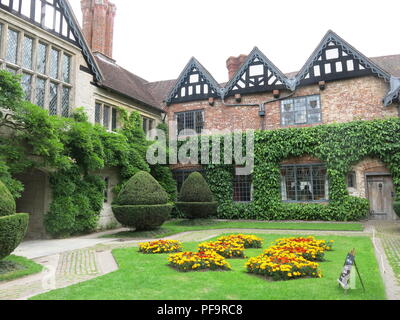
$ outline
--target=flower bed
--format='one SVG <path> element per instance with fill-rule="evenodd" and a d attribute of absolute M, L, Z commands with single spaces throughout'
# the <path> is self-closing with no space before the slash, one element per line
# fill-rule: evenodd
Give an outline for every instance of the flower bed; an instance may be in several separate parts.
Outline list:
<path fill-rule="evenodd" d="M 249 259 L 246 265 L 248 272 L 262 275 L 270 277 L 274 280 L 287 280 L 305 277 L 322 277 L 322 273 L 318 270 L 319 266 L 315 261 L 323 261 L 325 252 L 332 250 L 333 245 L 333 241 L 317 240 L 313 237 L 304 238 L 294 238 L 280 239 L 274 242 L 272 246 L 264 251 L 264 254 L 254 258 Z"/>
<path fill-rule="evenodd" d="M 230 270 L 231 267 L 224 257 L 218 254 L 214 251 L 201 251 L 199 252 L 185 252 L 173 254 L 169 256 L 168 260 L 170 265 L 180 271 L 186 272 L 190 271 L 209 270 Z"/>
<path fill-rule="evenodd" d="M 245 249 L 256 248 L 262 248 L 263 242 L 263 240 L 253 235 L 249 235 L 237 234 L 238 235 L 233 235 L 225 236 L 218 238 L 218 241 L 232 243 L 230 242 L 241 243 L 244 245 Z"/>
<path fill-rule="evenodd" d="M 243 243 L 236 242 L 232 241 L 228 242 L 220 241 L 214 241 L 210 242 L 205 242 L 200 244 L 199 247 L 199 251 L 213 251 L 226 258 L 245 258 L 244 252 L 245 248 L 243 244 Z"/>
<path fill-rule="evenodd" d="M 139 252 L 141 252 L 147 254 L 155 254 L 170 253 L 174 253 L 182 251 L 182 246 L 181 242 L 173 240 L 156 240 L 158 241 L 154 241 L 145 243 L 140 243 L 139 246 Z"/>
<path fill-rule="evenodd" d="M 302 257 L 296 254 L 285 252 L 281 252 L 281 253 L 271 256 L 264 254 L 254 258 L 250 258 L 246 265 L 248 273 L 253 273 L 269 277 L 276 281 L 294 279 L 304 277 L 312 277 L 317 278 L 322 276 L 321 272 L 318 270 L 319 264 L 309 261 Z"/>

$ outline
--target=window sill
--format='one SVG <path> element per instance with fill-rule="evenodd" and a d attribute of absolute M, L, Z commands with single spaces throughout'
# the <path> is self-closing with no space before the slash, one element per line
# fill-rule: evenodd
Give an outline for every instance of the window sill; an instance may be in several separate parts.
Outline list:
<path fill-rule="evenodd" d="M 325 200 L 311 201 L 296 201 L 282 200 L 283 203 L 301 204 L 329 204 L 329 200 Z"/>

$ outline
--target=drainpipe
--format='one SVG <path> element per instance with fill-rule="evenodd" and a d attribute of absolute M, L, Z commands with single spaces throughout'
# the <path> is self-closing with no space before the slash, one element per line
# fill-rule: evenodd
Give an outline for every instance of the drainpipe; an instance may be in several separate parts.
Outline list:
<path fill-rule="evenodd" d="M 259 107 L 259 113 L 260 119 L 261 117 L 260 124 L 261 130 L 265 130 L 265 120 L 264 122 L 265 115 L 265 105 L 284 100 L 289 98 L 293 96 L 296 92 L 297 91 L 293 91 L 292 93 L 284 97 L 277 98 L 270 100 L 268 100 L 259 104 L 227 104 L 225 101 L 225 97 L 223 94 L 221 99 L 224 106 L 233 107 L 249 106 L 252 107 L 256 106 Z"/>

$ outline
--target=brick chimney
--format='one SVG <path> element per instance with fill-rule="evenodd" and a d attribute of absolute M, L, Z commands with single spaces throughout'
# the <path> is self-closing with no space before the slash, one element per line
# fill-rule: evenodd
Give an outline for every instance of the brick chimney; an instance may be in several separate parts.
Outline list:
<path fill-rule="evenodd" d="M 83 24 L 82 22 L 84 36 L 93 52 L 99 52 L 111 58 L 113 54 L 113 44 L 114 24 L 114 20 L 116 12 L 116 6 L 108 0 L 81 0 L 81 6 L 83 17 Z"/>
<path fill-rule="evenodd" d="M 234 76 L 238 70 L 243 64 L 246 60 L 247 59 L 247 55 L 241 54 L 241 55 L 237 57 L 232 57 L 234 56 L 229 57 L 226 63 L 229 75 L 229 80 L 231 80 Z"/>

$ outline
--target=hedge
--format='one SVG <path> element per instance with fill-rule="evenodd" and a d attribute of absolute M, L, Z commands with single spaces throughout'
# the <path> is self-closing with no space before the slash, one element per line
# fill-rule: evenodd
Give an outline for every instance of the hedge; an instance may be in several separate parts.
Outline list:
<path fill-rule="evenodd" d="M 0 260 L 6 257 L 12 253 L 16 249 L 23 239 L 26 233 L 28 225 L 29 218 L 29 214 L 15 214 L 8 216 L 0 217 Z"/>

